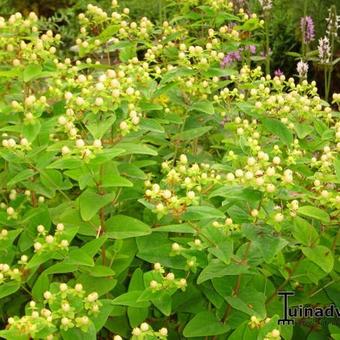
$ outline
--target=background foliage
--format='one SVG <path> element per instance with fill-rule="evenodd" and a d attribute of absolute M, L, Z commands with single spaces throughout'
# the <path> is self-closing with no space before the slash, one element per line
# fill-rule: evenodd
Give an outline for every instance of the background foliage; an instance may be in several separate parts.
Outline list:
<path fill-rule="evenodd" d="M 173 3 L 171 8 L 149 8 L 154 21 L 145 18 L 137 7 L 131 12 L 113 1 L 106 9 L 80 2 L 58 10 L 59 19 L 38 19 L 35 13 L 11 14 L 0 20 L 0 169 L 0 293 L 1 337 L 14 340 L 43 339 L 111 339 L 156 340 L 191 338 L 210 340 L 224 339 L 274 340 L 339 338 L 340 328 L 329 319 L 315 320 L 298 319 L 294 328 L 277 325 L 283 306 L 276 293 L 280 290 L 294 290 L 297 296 L 290 299 L 291 305 L 320 306 L 339 305 L 340 124 L 339 117 L 340 94 L 335 93 L 330 103 L 322 99 L 312 76 L 266 75 L 261 68 L 265 58 L 261 55 L 266 24 L 262 8 L 257 15 L 250 15 L 225 1 L 213 0 L 188 0 L 183 4 Z"/>

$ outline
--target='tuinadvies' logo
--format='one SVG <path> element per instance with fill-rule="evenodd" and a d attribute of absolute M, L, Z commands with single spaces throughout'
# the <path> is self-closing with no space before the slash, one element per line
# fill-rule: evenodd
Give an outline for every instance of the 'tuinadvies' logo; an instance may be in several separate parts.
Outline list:
<path fill-rule="evenodd" d="M 340 309 L 333 304 L 329 306 L 324 308 L 320 307 L 306 307 L 302 305 L 299 305 L 295 307 L 289 307 L 289 297 L 295 295 L 295 292 L 291 291 L 281 291 L 277 294 L 283 297 L 283 318 L 278 320 L 279 325 L 295 325 L 295 318 L 340 318 Z"/>

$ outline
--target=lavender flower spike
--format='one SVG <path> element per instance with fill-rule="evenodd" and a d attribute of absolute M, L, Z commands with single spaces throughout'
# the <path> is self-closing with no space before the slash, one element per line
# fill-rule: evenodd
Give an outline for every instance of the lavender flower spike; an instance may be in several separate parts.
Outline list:
<path fill-rule="evenodd" d="M 232 62 L 236 61 L 240 61 L 242 59 L 240 53 L 237 51 L 233 52 L 229 52 L 223 59 L 221 63 L 221 67 L 224 68 L 227 66 L 229 66 Z"/>
<path fill-rule="evenodd" d="M 301 29 L 303 36 L 303 42 L 307 44 L 313 41 L 315 37 L 315 33 L 313 20 L 312 17 L 308 16 L 306 16 L 301 18 Z"/>
<path fill-rule="evenodd" d="M 300 78 L 306 78 L 307 76 L 308 70 L 309 68 L 308 63 L 306 63 L 301 60 L 301 61 L 298 62 L 297 67 L 297 71 L 298 73 Z"/>
<path fill-rule="evenodd" d="M 324 38 L 320 38 L 319 40 L 319 44 L 318 49 L 320 62 L 323 64 L 325 64 L 329 62 L 331 57 L 331 51 L 330 42 L 328 38 L 328 37 L 325 36 Z"/>

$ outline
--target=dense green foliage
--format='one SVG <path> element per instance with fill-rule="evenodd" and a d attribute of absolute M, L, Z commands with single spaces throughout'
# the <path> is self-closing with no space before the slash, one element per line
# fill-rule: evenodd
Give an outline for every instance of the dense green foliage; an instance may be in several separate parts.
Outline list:
<path fill-rule="evenodd" d="M 270 22 L 272 70 L 279 69 L 284 70 L 286 75 L 291 76 L 295 74 L 296 61 L 287 53 L 292 52 L 297 53 L 301 52 L 301 37 L 300 20 L 303 15 L 309 15 L 313 17 L 317 37 L 322 37 L 326 30 L 326 19 L 330 6 L 339 4 L 337 0 L 275 0 L 273 4 L 273 10 Z M 62 0 L 57 2 L 52 0 L 0 0 L 0 15 L 11 15 L 15 10 L 27 14 L 31 11 L 35 11 L 43 20 L 42 28 L 55 30 L 62 34 L 64 47 L 62 53 L 69 53 L 67 47 L 72 44 L 79 29 L 77 15 L 86 10 L 86 6 L 91 3 L 105 9 L 110 7 L 110 0 L 99 0 L 95 1 L 85 0 Z M 174 16 L 176 7 L 173 0 L 156 0 L 143 2 L 138 0 L 120 0 L 120 6 L 130 8 L 130 16 L 133 20 L 146 16 L 153 22 L 161 22 L 165 20 L 169 20 Z M 260 8 L 258 0 L 232 0 L 236 7 L 243 5 L 246 11 L 258 12 Z M 319 67 L 312 68 L 310 74 L 319 81 L 319 89 L 323 94 L 322 71 Z M 333 92 L 339 92 L 340 66 L 335 69 L 335 77 L 332 83 Z M 336 56 L 340 56 L 340 48 L 338 43 Z M 313 48 L 317 47 L 317 41 L 314 41 Z"/>
<path fill-rule="evenodd" d="M 291 305 L 322 306 L 339 305 L 340 122 L 339 118 L 340 94 L 334 94 L 331 104 L 320 98 L 315 81 L 308 82 L 302 73 L 298 79 L 266 75 L 260 67 L 269 60 L 254 51 L 263 44 L 266 13 L 251 15 L 222 0 L 188 1 L 172 8 L 171 20 L 156 24 L 145 17 L 130 19 L 128 8 L 120 9 L 115 0 L 109 12 L 91 4 L 78 16 L 80 32 L 70 52 L 63 53 L 63 38 L 59 33 L 44 30 L 46 26 L 33 12 L 25 16 L 18 13 L 0 21 L 0 100 L 2 144 L 0 148 L 1 185 L 0 236 L 0 306 L 2 326 L 0 336 L 6 339 L 135 339 L 224 339 L 275 340 L 340 338 L 340 328 L 328 322 L 297 320 L 295 326 L 280 326 L 277 321 L 282 315 L 282 303 L 276 293 L 282 290 L 293 290 L 297 295 L 289 299 Z"/>

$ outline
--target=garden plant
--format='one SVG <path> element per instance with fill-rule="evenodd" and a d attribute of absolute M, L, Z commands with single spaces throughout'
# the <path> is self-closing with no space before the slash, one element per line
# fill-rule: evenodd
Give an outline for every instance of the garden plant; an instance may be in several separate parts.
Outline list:
<path fill-rule="evenodd" d="M 242 340 L 340 339 L 339 319 L 295 319 L 295 325 L 281 325 L 283 303 L 279 291 L 292 291 L 296 294 L 289 299 L 290 306 L 340 307 L 340 222 L 340 119 L 340 94 L 331 93 L 331 76 L 338 60 L 334 57 L 339 21 L 335 8 L 331 7 L 327 43 L 323 37 L 317 52 L 309 48 L 313 36 L 309 18 L 301 20 L 303 47 L 294 77 L 286 77 L 283 70 L 272 70 L 269 27 L 272 5 L 271 0 L 259 0 L 259 13 L 251 13 L 242 1 L 208 0 L 189 0 L 171 3 L 171 19 L 156 22 L 144 17 L 132 19 L 128 8 L 123 8 L 114 0 L 109 10 L 90 4 L 78 17 L 80 30 L 70 50 L 64 51 L 63 37 L 56 31 L 48 30 L 34 12 L 0 17 L 0 187 L 0 292 L 1 338 L 13 340 L 44 339 L 84 340 L 105 339 L 162 340 L 167 339 Z M 316 81 L 307 76 L 312 61 L 325 67 L 326 96 L 319 95 Z"/>

